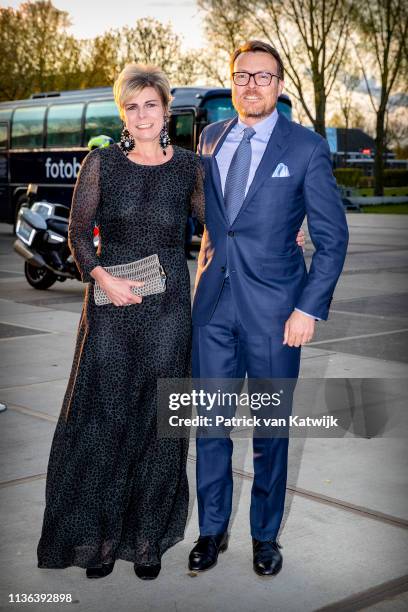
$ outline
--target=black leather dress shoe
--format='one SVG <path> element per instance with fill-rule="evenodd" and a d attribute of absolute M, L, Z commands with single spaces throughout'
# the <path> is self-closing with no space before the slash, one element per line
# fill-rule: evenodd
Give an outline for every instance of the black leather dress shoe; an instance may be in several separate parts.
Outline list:
<path fill-rule="evenodd" d="M 134 564 L 134 570 L 136 574 L 140 579 L 145 580 L 151 580 L 155 579 L 159 575 L 161 568 L 161 563 L 157 564 L 152 564 L 140 565 Z"/>
<path fill-rule="evenodd" d="M 227 550 L 228 546 L 228 533 L 226 532 L 222 534 L 211 536 L 200 536 L 195 547 L 192 550 L 189 556 L 189 569 L 193 571 L 203 571 L 211 568 L 215 566 L 217 562 L 219 552 L 223 552 Z"/>
<path fill-rule="evenodd" d="M 86 569 L 86 574 L 87 578 L 95 579 L 98 578 L 102 578 L 110 574 L 114 567 L 115 562 L 114 561 L 111 563 L 104 563 L 97 567 L 90 567 Z"/>
<path fill-rule="evenodd" d="M 275 541 L 269 541 L 265 542 L 259 541 L 253 538 L 253 568 L 256 573 L 261 576 L 272 576 L 277 574 L 282 568 L 283 559 L 279 549 L 281 546 Z"/>

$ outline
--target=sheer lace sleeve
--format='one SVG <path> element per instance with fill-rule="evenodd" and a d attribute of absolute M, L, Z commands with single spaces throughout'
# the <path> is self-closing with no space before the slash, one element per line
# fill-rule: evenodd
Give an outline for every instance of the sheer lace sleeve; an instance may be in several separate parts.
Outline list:
<path fill-rule="evenodd" d="M 89 282 L 91 278 L 90 273 L 99 263 L 93 242 L 93 233 L 100 196 L 100 159 L 99 150 L 97 149 L 88 154 L 83 162 L 75 185 L 70 215 L 68 234 L 68 243 L 81 275 L 83 282 Z"/>
<path fill-rule="evenodd" d="M 196 218 L 203 226 L 205 223 L 205 206 L 204 183 L 204 170 L 201 162 L 197 157 L 197 161 L 196 180 L 195 187 L 191 197 L 191 215 Z"/>

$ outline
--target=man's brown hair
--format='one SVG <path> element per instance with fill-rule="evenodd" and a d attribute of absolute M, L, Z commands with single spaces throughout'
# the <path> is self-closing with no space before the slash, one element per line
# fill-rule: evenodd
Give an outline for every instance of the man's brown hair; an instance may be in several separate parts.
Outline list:
<path fill-rule="evenodd" d="M 248 52 L 264 52 L 269 54 L 276 60 L 278 68 L 278 75 L 281 80 L 285 79 L 284 78 L 284 70 L 283 63 L 279 54 L 277 50 L 269 44 L 265 42 L 257 40 L 251 40 L 244 43 L 239 47 L 231 54 L 230 61 L 230 69 L 231 75 L 234 70 L 234 65 L 235 61 L 240 54 Z"/>

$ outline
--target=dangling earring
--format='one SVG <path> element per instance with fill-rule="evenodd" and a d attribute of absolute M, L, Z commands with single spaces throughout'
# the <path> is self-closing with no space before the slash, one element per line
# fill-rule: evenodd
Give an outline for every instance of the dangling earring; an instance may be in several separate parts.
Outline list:
<path fill-rule="evenodd" d="M 134 149 L 135 145 L 135 141 L 133 137 L 129 131 L 124 124 L 121 134 L 120 143 L 119 143 L 122 150 L 127 156 L 129 152 Z"/>
<path fill-rule="evenodd" d="M 164 122 L 163 127 L 160 133 L 159 142 L 160 140 L 160 146 L 162 147 L 163 151 L 163 155 L 166 156 L 166 149 L 171 143 L 168 131 L 168 120 L 166 116 L 164 118 Z"/>

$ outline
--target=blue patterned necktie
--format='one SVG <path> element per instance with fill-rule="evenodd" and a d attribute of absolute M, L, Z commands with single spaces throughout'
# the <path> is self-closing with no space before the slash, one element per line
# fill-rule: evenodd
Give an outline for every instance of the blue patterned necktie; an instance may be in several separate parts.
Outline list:
<path fill-rule="evenodd" d="M 232 158 L 227 174 L 224 191 L 224 198 L 227 215 L 231 225 L 241 209 L 245 196 L 245 192 L 249 174 L 252 154 L 251 143 L 250 141 L 256 131 L 251 127 L 244 129 L 243 137 Z"/>

